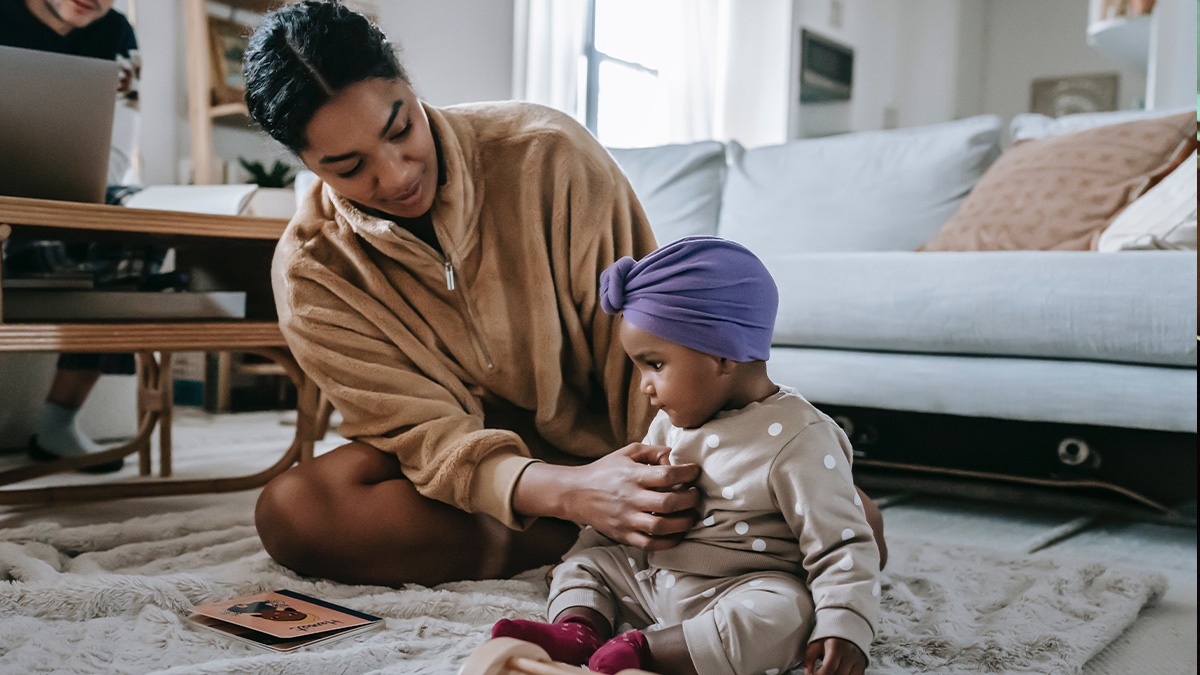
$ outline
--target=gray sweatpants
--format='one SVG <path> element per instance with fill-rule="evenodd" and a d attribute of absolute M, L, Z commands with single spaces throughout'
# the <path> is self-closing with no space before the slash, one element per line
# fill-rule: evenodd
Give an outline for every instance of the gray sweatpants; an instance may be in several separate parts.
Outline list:
<path fill-rule="evenodd" d="M 573 554 L 554 569 L 547 615 L 552 620 L 568 607 L 590 607 L 609 619 L 616 633 L 632 629 L 657 629 L 681 623 L 691 660 L 699 675 L 775 674 L 801 663 L 813 624 L 814 604 L 802 578 L 780 572 L 756 572 L 729 579 L 688 575 L 647 566 L 645 550 L 622 545 L 588 548 Z"/>

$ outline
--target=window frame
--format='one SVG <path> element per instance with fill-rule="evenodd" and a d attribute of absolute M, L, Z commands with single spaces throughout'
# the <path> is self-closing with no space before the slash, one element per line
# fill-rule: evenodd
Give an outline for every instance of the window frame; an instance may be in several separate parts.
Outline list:
<path fill-rule="evenodd" d="M 597 49 L 595 32 L 596 22 L 597 0 L 586 0 L 583 54 L 586 64 L 584 85 L 584 125 L 595 137 L 599 138 L 598 122 L 599 102 L 599 75 L 600 67 L 603 62 L 609 62 L 658 77 L 659 71 L 639 63 L 619 58 Z"/>

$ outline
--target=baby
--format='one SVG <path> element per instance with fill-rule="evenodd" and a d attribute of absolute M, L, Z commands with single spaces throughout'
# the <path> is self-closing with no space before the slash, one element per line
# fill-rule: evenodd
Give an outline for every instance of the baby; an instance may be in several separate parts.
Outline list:
<path fill-rule="evenodd" d="M 640 389 L 659 410 L 643 443 L 670 447 L 670 462 L 699 464 L 700 521 L 675 548 L 652 552 L 620 544 L 587 527 L 553 574 L 547 611 L 553 623 L 501 619 L 493 629 L 493 637 L 513 637 L 539 644 L 556 660 L 611 674 L 630 667 L 666 673 L 735 674 L 780 673 L 803 662 L 811 675 L 863 674 L 879 605 L 879 552 L 851 479 L 851 445 L 839 427 L 794 390 L 771 382 L 766 369 L 778 300 L 777 288 L 765 266 L 746 247 L 715 237 L 689 237 L 668 245 L 638 261 L 623 257 L 601 274 L 601 307 L 609 314 L 621 313 L 620 342 L 640 372 Z"/>

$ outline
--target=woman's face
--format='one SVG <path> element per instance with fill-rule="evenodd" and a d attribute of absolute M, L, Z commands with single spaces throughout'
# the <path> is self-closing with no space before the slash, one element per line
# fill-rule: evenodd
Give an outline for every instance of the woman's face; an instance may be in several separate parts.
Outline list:
<path fill-rule="evenodd" d="M 348 86 L 319 108 L 305 130 L 308 147 L 299 154 L 306 166 L 347 200 L 401 218 L 418 218 L 431 208 L 438 184 L 437 152 L 428 119 L 409 83 L 399 80 L 373 78 Z"/>

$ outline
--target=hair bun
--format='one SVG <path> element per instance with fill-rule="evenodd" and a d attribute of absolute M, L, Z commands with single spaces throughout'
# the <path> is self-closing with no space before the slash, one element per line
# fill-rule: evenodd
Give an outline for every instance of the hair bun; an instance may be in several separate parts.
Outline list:
<path fill-rule="evenodd" d="M 608 314 L 616 314 L 624 308 L 625 302 L 625 290 L 628 276 L 636 262 L 630 257 L 626 256 L 621 258 L 604 270 L 600 278 L 600 298 L 602 310 Z"/>

